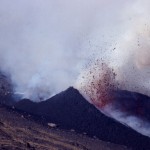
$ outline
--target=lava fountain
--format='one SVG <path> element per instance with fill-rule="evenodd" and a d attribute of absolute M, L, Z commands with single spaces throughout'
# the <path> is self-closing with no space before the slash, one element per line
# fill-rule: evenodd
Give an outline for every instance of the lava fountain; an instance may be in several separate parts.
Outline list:
<path fill-rule="evenodd" d="M 98 109 L 106 115 L 115 119 L 123 124 L 132 128 L 138 132 L 142 134 L 150 137 L 150 119 L 148 114 L 150 113 L 150 99 L 147 97 L 143 95 L 138 93 L 121 90 L 122 84 L 121 86 L 117 80 L 117 73 L 115 73 L 114 69 L 110 67 L 109 63 L 101 59 L 97 59 L 97 60 L 93 62 L 91 61 L 88 65 L 89 67 L 84 70 L 80 76 L 76 85 L 76 87 L 84 97 Z"/>

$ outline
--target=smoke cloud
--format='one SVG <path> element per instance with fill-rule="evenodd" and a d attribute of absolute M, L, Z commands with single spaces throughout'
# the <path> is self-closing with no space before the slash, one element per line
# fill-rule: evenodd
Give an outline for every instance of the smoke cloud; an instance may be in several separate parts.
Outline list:
<path fill-rule="evenodd" d="M 86 38 L 92 31 L 93 26 L 95 18 L 101 2 L 95 1 L 71 1 L 67 0 L 63 1 L 57 0 L 56 1 L 50 0 L 32 0 L 18 1 L 20 0 L 9 1 L 1 0 L 0 5 L 0 67 L 3 72 L 9 73 L 14 84 L 14 91 L 17 93 L 21 93 L 23 97 L 30 98 L 33 100 L 45 99 L 65 89 L 74 84 L 74 82 L 80 71 L 82 64 L 86 59 L 88 54 L 87 54 L 86 50 L 82 50 L 82 43 Z"/>
<path fill-rule="evenodd" d="M 73 85 L 81 71 L 82 67 L 88 60 L 91 54 L 96 54 L 103 55 L 104 51 L 115 41 L 115 37 L 114 33 L 118 35 L 120 20 L 120 5 L 123 7 L 122 1 L 117 1 L 114 3 L 110 1 L 87 0 L 79 1 L 81 0 L 74 1 L 64 0 L 63 2 L 59 0 L 45 0 L 44 2 L 41 0 L 27 0 L 22 1 L 16 0 L 12 1 L 0 0 L 0 69 L 10 75 L 14 85 L 14 91 L 23 95 L 23 97 L 29 98 L 35 100 L 45 99 L 63 90 L 69 86 Z"/>
<path fill-rule="evenodd" d="M 150 124 L 148 120 L 143 119 L 140 115 L 136 115 L 136 109 L 131 111 L 135 114 L 129 113 L 128 106 L 124 105 L 122 110 L 121 106 L 125 102 L 118 101 L 114 95 L 114 91 L 117 91 L 119 89 L 137 92 L 150 96 L 150 88 L 149 84 L 150 80 L 149 76 L 150 74 L 149 70 L 150 68 L 150 46 L 149 42 L 150 36 L 150 28 L 149 7 L 150 2 L 146 0 L 142 1 L 135 0 L 131 2 L 127 1 L 127 3 L 122 7 L 120 4 L 120 16 L 117 16 L 120 20 L 119 24 L 116 24 L 118 28 L 117 37 L 113 37 L 115 42 L 109 45 L 106 50 L 104 45 L 105 52 L 102 51 L 94 57 L 81 74 L 78 79 L 76 86 L 80 91 L 83 96 L 91 103 L 95 105 L 100 111 L 126 125 L 145 135 L 150 137 Z M 137 100 L 137 102 L 133 101 L 127 101 L 128 105 L 132 105 L 134 102 L 136 107 L 137 103 L 143 103 Z M 149 103 L 147 100 L 147 106 Z"/>

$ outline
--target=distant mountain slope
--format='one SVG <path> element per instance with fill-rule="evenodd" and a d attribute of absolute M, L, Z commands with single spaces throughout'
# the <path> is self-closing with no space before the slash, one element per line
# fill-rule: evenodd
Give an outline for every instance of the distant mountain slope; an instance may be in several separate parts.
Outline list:
<path fill-rule="evenodd" d="M 94 107 L 94 106 L 87 102 L 77 90 L 73 88 L 70 88 L 65 91 L 45 101 L 37 103 L 32 102 L 29 100 L 25 99 L 17 103 L 15 106 L 17 109 L 30 113 L 34 115 L 38 115 L 40 120 L 41 119 L 47 122 L 54 122 L 60 126 L 61 128 L 68 129 L 74 129 L 78 132 L 82 133 L 85 132 L 89 135 L 92 136 L 96 136 L 100 139 L 104 141 L 108 141 L 114 143 L 131 147 L 135 150 L 149 150 L 150 148 L 150 138 L 146 137 L 127 127 L 104 115 Z"/>
<path fill-rule="evenodd" d="M 10 105 L 14 104 L 13 96 L 12 92 L 13 93 L 12 83 L 9 77 L 4 74 L 0 71 L 0 103 L 3 104 Z"/>

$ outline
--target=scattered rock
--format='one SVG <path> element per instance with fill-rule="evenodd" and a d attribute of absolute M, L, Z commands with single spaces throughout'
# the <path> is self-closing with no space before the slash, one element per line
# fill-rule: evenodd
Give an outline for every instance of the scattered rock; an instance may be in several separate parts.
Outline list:
<path fill-rule="evenodd" d="M 27 145 L 26 145 L 28 149 L 33 150 L 35 150 L 35 148 L 31 146 L 31 144 L 27 142 Z"/>
<path fill-rule="evenodd" d="M 95 139 L 97 139 L 97 137 L 95 136 L 92 137 Z"/>
<path fill-rule="evenodd" d="M 58 126 L 54 123 L 48 123 L 48 126 L 52 128 L 56 128 Z"/>
<path fill-rule="evenodd" d="M 75 132 L 75 130 L 73 129 L 69 130 L 72 132 Z"/>
<path fill-rule="evenodd" d="M 0 126 L 4 126 L 5 125 L 1 122 L 0 121 Z"/>

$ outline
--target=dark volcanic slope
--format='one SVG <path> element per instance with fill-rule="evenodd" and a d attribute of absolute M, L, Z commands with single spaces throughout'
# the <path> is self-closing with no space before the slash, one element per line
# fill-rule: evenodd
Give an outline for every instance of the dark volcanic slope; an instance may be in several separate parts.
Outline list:
<path fill-rule="evenodd" d="M 116 109 L 119 109 L 123 111 L 128 115 L 131 115 L 136 116 L 143 119 L 144 120 L 146 120 L 150 122 L 150 97 L 146 96 L 145 95 L 134 92 L 125 91 L 121 90 L 114 92 L 115 102 Z"/>
<path fill-rule="evenodd" d="M 69 88 L 69 89 L 57 95 L 46 101 L 38 103 L 34 103 L 29 100 L 23 100 L 16 104 L 15 106 L 16 108 L 32 114 L 40 116 L 45 122 L 54 122 L 60 126 L 61 128 L 68 129 L 74 129 L 78 132 L 82 132 L 80 133 L 86 132 L 88 135 L 93 136 L 97 136 L 99 139 L 122 145 L 127 145 L 125 146 L 131 147 L 136 150 L 150 150 L 150 138 L 146 137 L 127 127 L 123 125 L 104 115 L 99 111 L 92 105 L 87 102 L 78 91 L 73 88 Z"/>
<path fill-rule="evenodd" d="M 92 139 L 88 137 L 81 135 L 77 134 L 74 132 L 65 132 L 61 130 L 55 129 L 51 129 L 47 126 L 40 125 L 36 123 L 28 116 L 24 116 L 21 114 L 16 112 L 12 109 L 9 109 L 0 105 L 0 150 L 111 150 L 128 150 L 125 147 L 105 142 L 96 139 Z"/>

